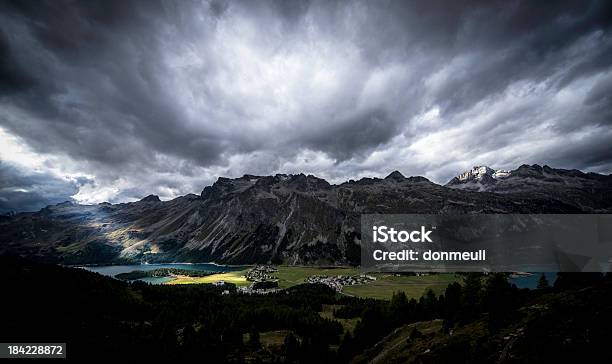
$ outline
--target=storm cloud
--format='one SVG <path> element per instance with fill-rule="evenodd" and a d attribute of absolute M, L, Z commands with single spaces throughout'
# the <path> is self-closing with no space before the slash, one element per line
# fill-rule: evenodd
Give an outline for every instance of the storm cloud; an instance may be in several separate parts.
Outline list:
<path fill-rule="evenodd" d="M 0 162 L 0 213 L 4 213 L 24 210 L 27 211 L 36 211 L 48 205 L 72 200 L 72 196 L 78 192 L 80 186 L 89 181 L 84 179 L 74 180 L 66 180 L 41 172 L 30 171 L 21 169 L 17 167 Z"/>
<path fill-rule="evenodd" d="M 1 184 L 4 204 L 20 211 L 67 198 L 86 203 L 130 201 L 154 193 L 165 199 L 200 190 L 220 176 L 236 177 L 244 174 L 311 173 L 336 182 L 367 176 L 382 176 L 395 169 L 407 175 L 423 175 L 441 184 L 476 163 L 510 170 L 526 162 L 605 173 L 612 170 L 612 4 L 608 1 L 561 1 L 550 3 L 526 1 L 338 1 L 214 1 L 5 1 L 0 4 L 0 100 Z M 21 203 L 14 191 L 31 191 L 34 178 L 37 192 Z"/>

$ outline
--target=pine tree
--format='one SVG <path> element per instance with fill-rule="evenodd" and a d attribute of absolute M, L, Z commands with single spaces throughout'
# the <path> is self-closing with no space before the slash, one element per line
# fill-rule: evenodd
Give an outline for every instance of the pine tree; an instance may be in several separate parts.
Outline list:
<path fill-rule="evenodd" d="M 256 329 L 252 329 L 250 333 L 249 334 L 249 345 L 254 348 L 258 348 L 261 346 L 259 333 Z"/>
<path fill-rule="evenodd" d="M 539 279 L 537 286 L 537 289 L 545 289 L 550 288 L 549 282 L 548 281 L 544 273 L 543 272 Z"/>
<path fill-rule="evenodd" d="M 460 311 L 462 288 L 460 284 L 456 282 L 454 282 L 447 287 L 445 291 L 445 304 L 443 310 L 444 320 L 443 325 L 446 332 L 450 331 L 453 327 L 457 319 L 458 313 Z"/>
<path fill-rule="evenodd" d="M 299 355 L 300 345 L 298 340 L 294 334 L 290 333 L 285 337 L 284 342 L 282 347 L 282 351 L 286 362 L 294 362 Z"/>
<path fill-rule="evenodd" d="M 478 273 L 468 273 L 465 278 L 465 283 L 462 290 L 461 303 L 461 309 L 458 316 L 460 322 L 463 323 L 471 321 L 480 311 L 481 307 L 482 289 L 482 274 Z"/>
<path fill-rule="evenodd" d="M 348 330 L 345 334 L 341 344 L 338 350 L 338 357 L 341 362 L 349 362 L 357 348 L 354 341 L 353 337 Z"/>

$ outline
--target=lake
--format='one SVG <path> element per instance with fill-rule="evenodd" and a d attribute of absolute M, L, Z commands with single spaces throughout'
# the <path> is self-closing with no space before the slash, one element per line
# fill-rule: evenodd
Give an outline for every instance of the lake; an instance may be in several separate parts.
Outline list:
<path fill-rule="evenodd" d="M 514 284 L 519 288 L 526 288 L 533 289 L 537 288 L 537 285 L 542 273 L 534 273 L 528 276 L 522 276 L 510 278 L 509 281 Z M 552 272 L 543 273 L 548 281 L 550 286 L 553 285 L 557 277 L 557 273 Z"/>
<path fill-rule="evenodd" d="M 123 265 L 93 266 L 82 266 L 78 267 L 104 275 L 114 277 L 118 274 L 123 273 L 127 273 L 138 270 L 143 271 L 148 271 L 160 268 L 173 268 L 178 269 L 217 272 L 221 273 L 224 272 L 237 271 L 245 268 L 245 266 L 227 266 L 210 263 L 162 263 L 158 264 L 145 264 Z M 162 284 L 173 279 L 169 277 L 146 277 L 138 280 L 153 284 Z"/>
<path fill-rule="evenodd" d="M 161 264 L 145 264 L 123 265 L 95 266 L 83 266 L 79 267 L 104 275 L 113 277 L 121 273 L 127 273 L 138 270 L 145 271 L 153 270 L 159 268 L 172 268 L 188 270 L 193 270 L 217 272 L 221 273 L 242 270 L 247 266 L 231 266 L 219 265 L 211 263 L 163 263 Z M 535 273 L 528 276 L 520 276 L 511 278 L 508 280 L 519 288 L 523 288 L 536 289 L 541 273 Z M 173 279 L 169 277 L 146 277 L 139 280 L 153 284 L 163 284 Z M 553 285 L 557 277 L 557 273 L 544 273 L 548 280 L 550 285 Z"/>

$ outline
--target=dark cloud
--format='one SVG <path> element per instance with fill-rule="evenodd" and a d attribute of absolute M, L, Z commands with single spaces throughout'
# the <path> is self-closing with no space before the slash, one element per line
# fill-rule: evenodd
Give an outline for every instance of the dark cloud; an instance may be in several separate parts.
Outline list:
<path fill-rule="evenodd" d="M 484 162 L 508 169 L 512 163 L 553 161 L 559 166 L 609 172 L 612 162 L 600 137 L 610 133 L 612 81 L 612 3 L 608 1 L 557 1 L 552 4 L 528 1 L 379 1 L 242 1 L 214 0 L 201 2 L 179 1 L 7 1 L 0 3 L 0 127 L 40 155 L 66 158 L 70 167 L 53 165 L 71 176 L 90 175 L 95 181 L 80 190 L 117 200 L 133 199 L 156 191 L 167 197 L 197 190 L 220 174 L 269 173 L 295 169 L 340 180 L 367 174 L 383 174 L 392 168 L 445 182 L 457 169 Z M 565 139 L 579 139 L 575 152 L 559 151 Z"/>
<path fill-rule="evenodd" d="M 66 201 L 72 201 L 72 196 L 78 192 L 80 186 L 92 182 L 85 179 L 74 180 L 70 181 L 63 179 L 44 173 L 23 170 L 15 166 L 0 162 L 0 214 L 15 211 L 37 211 L 45 206 L 60 203 Z"/>
<path fill-rule="evenodd" d="M 386 111 L 380 110 L 375 110 L 367 111 L 332 124 L 329 128 L 317 129 L 302 134 L 301 137 L 305 146 L 316 150 L 320 150 L 335 156 L 341 161 L 351 158 L 359 151 L 370 150 L 386 142 L 399 132 L 397 122 L 393 121 Z"/>
<path fill-rule="evenodd" d="M 0 81 L 0 95 L 7 93 L 17 93 L 25 90 L 33 86 L 34 82 L 28 75 L 26 71 L 22 69 L 13 57 L 11 47 L 8 38 L 4 32 L 0 31 Z"/>

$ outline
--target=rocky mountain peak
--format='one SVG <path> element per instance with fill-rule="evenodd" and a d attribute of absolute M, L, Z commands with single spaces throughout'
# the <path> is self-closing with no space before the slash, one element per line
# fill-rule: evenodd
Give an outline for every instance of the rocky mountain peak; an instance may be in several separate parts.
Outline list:
<path fill-rule="evenodd" d="M 73 204 L 47 207 L 39 212 L 0 217 L 0 241 L 10 242 L 0 246 L 0 250 L 12 249 L 20 254 L 51 254 L 50 259 L 69 264 L 139 261 L 145 256 L 148 260 L 164 261 L 182 259 L 189 261 L 214 261 L 235 264 L 277 261 L 289 264 L 343 264 L 359 262 L 359 240 L 360 218 L 361 214 L 387 214 L 410 213 L 436 214 L 477 213 L 612 213 L 612 176 L 534 165 L 524 165 L 510 172 L 495 170 L 486 166 L 478 166 L 456 177 L 445 188 L 422 177 L 406 177 L 395 171 L 385 178 L 365 178 L 332 186 L 323 179 L 306 174 L 262 176 L 246 175 L 236 178 L 221 178 L 203 190 L 202 197 L 188 195 L 161 202 L 155 194 L 144 198 L 144 202 L 90 205 Z M 66 250 L 61 248 L 74 243 L 85 244 L 78 250 Z M 89 237 L 85 243 L 81 237 Z"/>
<path fill-rule="evenodd" d="M 287 181 L 287 185 L 290 187 L 300 191 L 305 191 L 322 189 L 326 189 L 330 187 L 330 184 L 325 180 L 312 175 L 306 175 L 301 173 L 296 175 L 290 175 Z"/>
<path fill-rule="evenodd" d="M 402 173 L 396 170 L 392 172 L 387 176 L 386 175 L 385 180 L 389 180 L 402 181 L 406 178 L 405 177 Z"/>
<path fill-rule="evenodd" d="M 160 202 L 160 200 L 158 196 L 153 194 L 151 194 L 141 199 L 140 201 L 147 202 Z"/>
<path fill-rule="evenodd" d="M 537 164 L 530 165 L 524 164 L 520 166 L 515 170 L 511 172 L 513 176 L 528 177 L 532 177 L 539 178 L 543 177 L 544 168 Z M 551 170 L 546 165 L 548 173 L 555 173 Z"/>
<path fill-rule="evenodd" d="M 217 198 L 231 194 L 243 192 L 257 183 L 260 179 L 260 177 L 249 175 L 245 175 L 241 177 L 233 179 L 225 177 L 219 177 L 215 183 L 211 186 L 208 186 L 203 189 L 201 196 L 204 200 L 210 197 Z"/>
<path fill-rule="evenodd" d="M 449 181 L 446 186 L 448 187 L 459 188 L 478 191 L 483 191 L 496 184 L 498 180 L 506 178 L 510 176 L 511 172 L 506 170 L 495 170 L 485 165 L 478 165 L 480 166 L 475 166 L 471 169 L 460 174 Z"/>
<path fill-rule="evenodd" d="M 471 191 L 490 192 L 501 194 L 518 193 L 544 194 L 557 193 L 563 189 L 568 195 L 584 193 L 578 191 L 588 191 L 609 186 L 612 182 L 610 176 L 598 174 L 587 174 L 578 170 L 556 169 L 546 165 L 542 166 L 537 164 L 528 165 L 524 164 L 511 171 L 501 170 L 494 171 L 490 168 L 485 166 L 478 166 L 453 178 L 446 186 L 451 188 Z"/>
<path fill-rule="evenodd" d="M 407 178 L 408 181 L 416 183 L 422 182 L 426 182 L 431 183 L 431 181 L 425 177 L 421 176 L 412 176 Z"/>
<path fill-rule="evenodd" d="M 487 179 L 487 177 L 492 177 L 495 172 L 496 171 L 487 166 L 475 166 L 470 170 L 459 174 L 457 178 L 461 181 L 469 181 L 473 180 L 478 181 Z"/>

